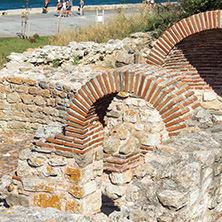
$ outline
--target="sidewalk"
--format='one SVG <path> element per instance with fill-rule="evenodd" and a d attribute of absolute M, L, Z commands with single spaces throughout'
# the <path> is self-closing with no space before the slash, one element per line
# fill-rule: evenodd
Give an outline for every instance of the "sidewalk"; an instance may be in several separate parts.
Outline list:
<path fill-rule="evenodd" d="M 31 36 L 37 33 L 41 36 L 46 36 L 55 35 L 58 31 L 60 32 L 64 30 L 70 30 L 71 28 L 80 27 L 92 24 L 95 24 L 96 12 L 96 8 L 93 10 L 86 11 L 84 15 L 80 16 L 76 8 L 73 9 L 76 10 L 72 12 L 72 17 L 65 18 L 61 17 L 59 18 L 56 11 L 52 12 L 52 10 L 46 14 L 39 13 L 33 14 L 28 15 L 28 19 L 29 31 L 28 35 Z M 0 33 L 0 37 L 9 37 L 18 36 L 21 32 L 21 24 L 22 20 L 21 15 L 7 15 L 3 16 L 0 16 L 0 24 L 1 28 Z M 105 10 L 104 20 L 106 21 L 108 18 L 112 17 L 117 14 L 117 10 L 112 9 L 110 10 Z M 125 9 L 127 15 L 138 13 L 141 11 L 137 8 L 131 8 L 129 9 Z"/>

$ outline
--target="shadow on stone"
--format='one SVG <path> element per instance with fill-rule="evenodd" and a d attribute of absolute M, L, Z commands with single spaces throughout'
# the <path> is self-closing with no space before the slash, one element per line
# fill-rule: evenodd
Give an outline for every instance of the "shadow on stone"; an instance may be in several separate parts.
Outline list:
<path fill-rule="evenodd" d="M 103 194 L 102 197 L 102 203 L 101 212 L 107 215 L 107 216 L 113 212 L 116 211 L 120 211 L 120 209 L 116 206 L 114 204 L 113 200 L 108 197 L 107 196 Z"/>

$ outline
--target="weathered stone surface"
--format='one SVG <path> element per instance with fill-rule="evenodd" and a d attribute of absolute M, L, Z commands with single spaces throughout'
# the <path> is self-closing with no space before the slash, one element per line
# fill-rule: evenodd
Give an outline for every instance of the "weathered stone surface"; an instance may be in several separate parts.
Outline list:
<path fill-rule="evenodd" d="M 128 132 L 125 125 L 124 124 L 120 124 L 116 126 L 111 130 L 110 135 L 114 137 L 119 138 L 121 140 L 125 140 L 127 138 L 128 134 Z"/>
<path fill-rule="evenodd" d="M 131 185 L 127 187 L 126 194 L 126 200 L 130 202 L 134 202 L 133 203 L 139 200 L 140 198 L 140 190 L 138 186 L 134 185 Z"/>
<path fill-rule="evenodd" d="M 132 179 L 132 174 L 131 170 L 127 170 L 129 171 L 126 171 L 122 173 L 116 173 L 114 172 L 110 174 L 110 178 L 112 183 L 118 185 L 122 185 L 127 183 L 131 181 Z"/>
<path fill-rule="evenodd" d="M 33 102 L 33 97 L 34 99 L 33 95 L 28 95 L 24 93 L 21 94 L 21 99 L 23 103 L 28 104 L 32 104 Z"/>
<path fill-rule="evenodd" d="M 213 92 L 204 92 L 203 95 L 203 100 L 206 101 L 211 101 L 216 99 L 216 94 Z"/>
<path fill-rule="evenodd" d="M 31 158 L 27 159 L 28 164 L 33 167 L 38 167 L 43 165 L 44 163 L 44 158 L 34 157 L 36 158 Z"/>
<path fill-rule="evenodd" d="M 73 182 L 77 184 L 81 184 L 85 183 L 90 180 L 91 169 L 92 170 L 94 169 L 86 168 L 84 169 L 72 168 L 68 166 L 67 165 L 66 172 L 66 178 L 68 178 L 68 180 Z"/>
<path fill-rule="evenodd" d="M 93 162 L 93 152 L 91 151 L 92 152 L 88 152 L 85 154 L 76 154 L 75 156 L 75 160 L 79 167 L 82 168 L 86 167 L 87 166 Z"/>
<path fill-rule="evenodd" d="M 72 213 L 78 214 L 82 214 L 84 209 L 83 210 L 84 204 L 83 206 L 83 201 L 76 199 L 70 199 L 66 202 L 65 211 Z"/>
<path fill-rule="evenodd" d="M 6 98 L 9 103 L 16 103 L 20 101 L 20 97 L 18 93 L 16 92 L 12 93 L 7 94 L 7 97 Z"/>
<path fill-rule="evenodd" d="M 22 181 L 24 188 L 24 190 L 29 191 L 37 191 L 41 192 L 39 191 L 48 192 L 53 192 L 55 189 L 55 183 L 49 180 L 40 179 L 40 178 L 29 177 L 25 177 L 25 179 L 24 177 Z"/>
<path fill-rule="evenodd" d="M 124 154 L 128 154 L 135 151 L 136 149 L 137 151 L 140 147 L 140 141 L 136 138 L 134 137 L 130 137 L 126 142 L 126 143 L 121 146 L 119 150 L 119 153 Z"/>
<path fill-rule="evenodd" d="M 123 120 L 129 122 L 136 123 L 137 119 L 138 111 L 135 109 L 127 109 L 129 110 L 125 110 L 123 117 Z"/>
<path fill-rule="evenodd" d="M 212 102 L 205 102 L 201 104 L 202 107 L 206 109 L 208 109 L 219 110 L 221 107 L 221 103 L 220 103 L 216 101 Z"/>
<path fill-rule="evenodd" d="M 105 151 L 106 153 L 111 154 L 117 152 L 120 144 L 120 140 L 117 138 L 110 137 L 106 137 L 105 139 L 104 137 L 103 146 L 104 153 Z"/>
<path fill-rule="evenodd" d="M 58 195 L 44 194 L 38 194 L 33 196 L 33 202 L 35 207 L 47 208 L 48 207 L 56 208 L 60 210 L 61 210 L 61 200 L 59 196 Z"/>
<path fill-rule="evenodd" d="M 187 200 L 188 198 L 186 194 L 178 192 L 179 191 L 171 190 L 165 190 L 161 192 L 158 192 L 158 196 L 159 200 L 162 204 L 170 209 L 174 208 L 175 209 L 177 210 L 181 208 L 187 204 Z"/>
<path fill-rule="evenodd" d="M 92 212 L 96 212 L 100 211 L 100 209 L 102 205 L 102 194 L 100 190 L 97 190 L 97 191 L 93 193 L 90 197 L 90 201 L 89 202 L 91 206 Z"/>
<path fill-rule="evenodd" d="M 105 188 L 105 189 L 107 196 L 115 200 L 116 199 L 124 195 L 126 191 L 126 188 L 123 186 L 119 186 L 111 184 L 108 184 Z"/>
<path fill-rule="evenodd" d="M 29 201 L 28 197 L 22 196 L 23 195 L 13 194 L 12 193 L 8 195 L 6 199 L 7 204 L 10 206 L 18 206 L 29 207 Z"/>
<path fill-rule="evenodd" d="M 153 146 L 161 144 L 160 143 L 160 134 L 156 133 L 158 134 L 155 134 L 148 133 L 141 135 L 140 139 L 141 143 L 141 144 L 149 146 Z"/>
<path fill-rule="evenodd" d="M 67 164 L 67 161 L 65 157 L 63 157 L 52 154 L 48 162 L 49 165 L 54 167 L 57 166 L 63 166 Z"/>
<path fill-rule="evenodd" d="M 73 195 L 74 197 L 79 199 L 84 197 L 96 191 L 97 188 L 96 183 L 95 181 L 91 181 L 81 186 L 75 184 L 71 185 L 69 189 L 69 193 Z"/>

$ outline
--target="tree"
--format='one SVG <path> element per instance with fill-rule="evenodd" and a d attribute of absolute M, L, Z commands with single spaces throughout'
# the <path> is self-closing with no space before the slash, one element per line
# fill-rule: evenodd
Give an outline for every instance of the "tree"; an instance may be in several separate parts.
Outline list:
<path fill-rule="evenodd" d="M 222 9 L 222 0 L 179 0 L 185 12 L 189 14 L 189 15 L 196 14 L 201 12 L 210 11 L 218 9 Z"/>

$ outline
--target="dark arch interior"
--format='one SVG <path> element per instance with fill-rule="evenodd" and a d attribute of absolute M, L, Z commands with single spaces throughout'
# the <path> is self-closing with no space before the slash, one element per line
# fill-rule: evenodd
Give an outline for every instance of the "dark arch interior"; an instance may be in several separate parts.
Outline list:
<path fill-rule="evenodd" d="M 188 37 L 179 43 L 174 47 L 166 58 L 164 64 L 165 67 L 168 68 L 178 69 L 188 73 L 186 74 L 192 74 L 192 68 L 189 68 L 191 64 L 197 71 L 207 84 L 209 84 L 218 95 L 222 96 L 222 29 L 212 29 L 214 30 L 209 30 L 197 33 Z"/>
<path fill-rule="evenodd" d="M 113 99 L 117 94 L 118 93 L 111 93 L 113 94 L 109 94 L 97 100 L 94 104 L 92 108 L 92 112 L 94 109 L 96 113 L 99 118 L 99 120 L 104 127 L 105 125 L 104 116 L 105 116 L 109 105 Z"/>

